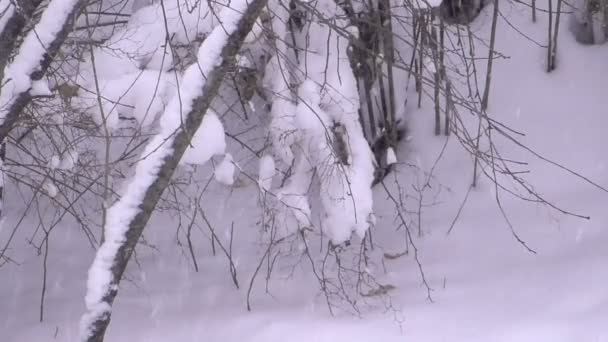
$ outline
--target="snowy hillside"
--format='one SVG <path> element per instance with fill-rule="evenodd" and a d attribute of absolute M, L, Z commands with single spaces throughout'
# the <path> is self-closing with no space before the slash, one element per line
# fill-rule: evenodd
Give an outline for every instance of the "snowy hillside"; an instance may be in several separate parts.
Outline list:
<path fill-rule="evenodd" d="M 188 228 L 188 218 L 162 209 L 156 210 L 130 263 L 113 308 L 106 341 L 252 342 L 423 341 L 608 342 L 608 190 L 608 141 L 608 45 L 581 45 L 562 23 L 554 72 L 546 73 L 546 52 L 547 28 L 546 2 L 538 3 L 538 20 L 533 24 L 527 5 L 503 1 L 495 44 L 500 57 L 494 60 L 488 116 L 516 133 L 518 144 L 498 134 L 493 142 L 501 158 L 518 161 L 512 167 L 545 200 L 534 199 L 510 176 L 498 175 L 503 189 L 481 174 L 472 189 L 474 159 L 454 134 L 435 136 L 433 98 L 423 96 L 421 108 L 417 108 L 417 94 L 405 72 L 395 72 L 398 99 L 409 99 L 402 112 L 409 129 L 397 148 L 395 169 L 373 188 L 373 213 L 366 185 L 373 179 L 369 155 L 354 153 L 347 172 L 333 174 L 332 182 L 316 184 L 317 201 L 282 193 L 291 206 L 313 214 L 276 216 L 285 222 L 311 220 L 329 230 L 308 245 L 297 230 L 277 233 L 279 248 L 270 252 L 260 226 L 269 225 L 264 205 L 270 196 L 275 160 L 243 150 L 232 140 L 211 152 L 210 144 L 223 139 L 222 128 L 234 133 L 241 123 L 223 124 L 232 114 L 206 116 L 199 131 L 220 137 L 197 144 L 196 135 L 186 157 L 205 159 L 185 171 L 206 175 L 198 185 L 207 189 L 192 211 L 204 217 L 205 227 Z M 27 208 L 21 201 L 5 202 L 0 230 L 0 251 L 10 238 L 10 262 L 0 267 L 0 342 L 79 341 L 81 316 L 86 312 L 87 276 L 96 252 L 74 221 L 66 217 L 52 233 L 46 246 L 37 251 L 28 240 L 44 214 Z M 286 100 L 282 104 L 294 112 L 296 124 L 305 129 L 306 152 L 320 160 L 337 157 L 325 153 L 320 126 L 334 119 L 344 125 L 351 144 L 365 144 L 352 100 L 360 95 L 345 82 L 341 89 L 316 89 L 313 82 L 298 89 L 302 102 L 296 107 Z M 128 100 L 135 118 L 138 106 L 149 105 L 156 114 L 180 106 L 173 92 L 164 88 L 162 102 Z M 494 6 L 486 5 L 470 27 L 475 35 L 489 39 Z M 361 196 L 361 202 L 337 206 L 334 193 L 344 189 L 342 177 L 353 178 L 351 191 Z M 345 289 L 323 288 L 320 273 L 343 261 L 344 274 L 331 274 L 340 284 L 344 275 Z M 287 80 L 271 80 L 275 94 L 272 111 L 288 96 Z M 306 190 L 314 182 L 303 171 L 288 190 Z M 326 57 L 320 51 L 315 60 L 299 62 L 323 78 L 320 61 Z M 461 126 L 476 132 L 479 117 L 463 113 Z M 194 63 L 181 81 L 204 83 Z M 176 119 L 154 139 L 172 137 L 180 119 Z M 340 261 L 323 248 L 330 239 L 339 245 Z M 325 116 L 312 123 L 300 118 L 315 108 Z M 198 60 L 220 56 L 220 52 L 200 50 Z M 282 149 L 275 162 L 297 161 Z M 41 288 L 45 286 L 44 319 L 40 322 Z M 478 42 L 476 56 L 488 56 L 488 47 Z M 374 243 L 357 243 L 369 228 Z M 226 39 L 231 32 L 213 31 L 211 38 Z M 370 263 L 359 261 L 359 248 L 369 253 Z M 478 73 L 485 76 L 486 57 L 480 57 Z M 20 199 L 19 192 L 7 182 L 7 193 Z M 363 277 L 352 280 L 351 261 Z M 320 207 L 326 207 L 327 218 L 314 218 Z M 335 38 L 331 45 L 346 47 L 346 40 Z M 136 175 L 147 174 L 146 164 L 139 164 Z M 289 125 L 271 113 L 272 124 Z M 284 137 L 268 136 L 267 140 L 279 145 Z M 409 52 L 408 45 L 395 41 L 396 48 Z M 237 14 L 223 18 L 236 26 Z M 334 68 L 350 68 L 345 58 Z M 224 154 L 224 146 L 228 155 L 209 161 L 213 154 Z M 210 71 L 215 59 L 201 65 Z M 497 171 L 482 165 L 481 173 Z M 174 84 L 163 79 L 163 86 L 176 88 Z M 464 92 L 464 80 L 454 87 Z M 187 246 L 186 229 L 194 247 Z M 154 54 L 152 64 L 164 58 Z M 263 107 L 256 99 L 249 106 Z M 282 68 L 280 59 L 271 67 Z M 147 153 L 158 147 L 150 143 Z M 119 216 L 116 224 L 127 225 Z M 352 245 L 345 246 L 352 232 Z M 245 175 L 255 169 L 255 178 Z M 12 228 L 30 225 L 28 230 Z M 358 291 L 358 298 L 346 295 Z"/>

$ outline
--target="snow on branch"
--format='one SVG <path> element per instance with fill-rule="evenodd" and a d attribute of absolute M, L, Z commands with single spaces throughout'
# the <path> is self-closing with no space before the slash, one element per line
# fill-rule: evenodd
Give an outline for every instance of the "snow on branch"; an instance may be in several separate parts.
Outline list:
<path fill-rule="evenodd" d="M 276 52 L 267 65 L 264 83 L 267 88 L 272 90 L 271 94 L 272 98 L 271 119 L 269 131 L 273 146 L 275 152 L 285 164 L 289 165 L 293 162 L 294 156 L 291 147 L 296 141 L 298 137 L 295 122 L 295 100 L 290 87 L 293 76 L 289 66 L 294 63 L 289 60 L 295 60 L 292 49 L 288 49 L 286 42 L 288 41 L 287 24 L 290 20 L 289 13 L 285 5 L 278 0 L 274 0 L 269 4 L 274 16 L 271 23 L 273 32 L 276 37 L 274 41 Z"/>
<path fill-rule="evenodd" d="M 44 75 L 68 34 L 72 29 L 75 19 L 87 2 L 83 0 L 52 0 L 43 13 L 39 21 L 19 45 L 18 38 L 26 26 L 26 18 L 30 17 L 40 4 L 41 0 L 32 0 L 16 12 L 13 3 L 9 0 L 0 0 L 0 149 L 4 148 L 5 140 L 17 120 L 31 99 L 30 89 L 34 88 L 38 91 L 48 89 L 48 85 L 42 80 Z M 19 50 L 11 63 L 7 68 L 7 63 L 18 46 Z M 4 189 L 1 183 L 0 188 L 0 198 Z M 0 170 L 0 180 L 4 171 Z M 0 160 L 0 169 L 2 166 L 3 160 Z"/>
<path fill-rule="evenodd" d="M 181 1 L 169 1 L 159 2 L 140 8 L 131 15 L 127 24 L 122 27 L 96 31 L 102 44 L 93 48 L 88 58 L 79 66 L 78 73 L 73 79 L 80 87 L 91 91 L 81 91 L 76 98 L 76 105 L 90 113 L 94 121 L 111 129 L 119 128 L 119 117 L 134 118 L 143 127 L 149 126 L 163 110 L 165 105 L 171 98 L 176 87 L 174 71 L 182 71 L 182 64 L 191 59 L 190 49 L 211 32 L 220 22 L 218 15 L 226 5 L 226 0 L 216 1 L 198 1 L 193 3 Z M 255 30 L 252 31 L 247 39 L 254 40 Z"/>
<path fill-rule="evenodd" d="M 205 125 L 204 120 L 213 116 L 206 116 L 211 102 L 218 90 L 224 76 L 233 63 L 235 56 L 261 10 L 266 5 L 266 0 L 254 0 L 249 3 L 245 0 L 235 0 L 219 14 L 221 25 L 215 28 L 199 49 L 198 62 L 187 69 L 180 85 L 180 96 L 173 98 L 165 110 L 160 120 L 160 131 L 145 148 L 142 160 L 137 164 L 134 176 L 128 184 L 122 197 L 108 211 L 104 228 L 106 240 L 100 247 L 90 268 L 85 299 L 87 310 L 81 321 L 81 341 L 102 341 L 106 329 L 110 321 L 111 307 L 117 294 L 119 284 L 130 257 L 162 193 L 168 184 L 180 160 L 188 148 L 193 135 L 200 133 L 199 126 L 215 128 L 213 124 Z M 214 146 L 225 146 L 214 141 L 209 141 Z M 205 142 L 205 131 L 198 137 Z"/>
<path fill-rule="evenodd" d="M 44 11 L 39 21 L 30 33 L 25 38 L 19 50 L 12 63 L 6 67 L 2 81 L 2 88 L 0 94 L 0 141 L 4 140 L 24 108 L 28 105 L 31 98 L 30 91 L 34 81 L 40 81 L 73 26 L 74 21 L 87 2 L 83 0 L 52 0 Z"/>
<path fill-rule="evenodd" d="M 348 40 L 337 33 L 335 29 L 349 29 L 349 25 L 341 8 L 332 0 L 314 0 L 309 5 L 317 11 L 302 36 L 294 38 L 301 45 L 296 48 L 306 55 L 291 63 L 298 66 L 296 70 L 287 70 L 282 60 L 290 57 L 282 41 L 286 40 L 285 33 L 286 13 L 280 12 L 281 6 L 277 6 L 273 29 L 277 30 L 277 52 L 267 70 L 267 78 L 272 79 L 272 88 L 277 95 L 273 98 L 270 129 L 275 152 L 286 165 L 294 165 L 293 171 L 285 186 L 277 190 L 280 209 L 279 213 L 292 219 L 283 221 L 292 225 L 290 233 L 298 227 L 307 227 L 311 225 L 311 210 L 307 193 L 313 177 L 317 177 L 320 184 L 319 196 L 323 205 L 324 215 L 321 225 L 334 244 L 339 244 L 350 239 L 352 232 L 362 237 L 374 220 L 372 212 L 373 199 L 371 187 L 374 169 L 371 152 L 358 119 L 358 112 L 360 100 L 356 81 L 353 71 L 347 58 Z M 299 82 L 296 105 L 287 83 L 295 80 Z M 333 25 L 327 25 L 323 23 L 332 21 Z"/>
<path fill-rule="evenodd" d="M 153 123 L 173 95 L 176 86 L 173 73 L 169 71 L 175 66 L 173 45 L 190 45 L 196 40 L 208 35 L 219 22 L 217 14 L 225 5 L 224 0 L 210 2 L 203 1 L 192 4 L 180 1 L 169 1 L 156 3 L 139 9 L 131 16 L 126 26 L 119 29 L 112 27 L 112 31 L 102 45 L 92 49 L 91 54 L 80 67 L 78 74 L 74 77 L 77 84 L 84 89 L 94 90 L 80 92 L 76 100 L 77 106 L 87 109 L 96 123 L 114 129 L 119 127 L 119 115 L 134 118 L 144 127 Z"/>
<path fill-rule="evenodd" d="M 6 113 L 12 102 L 16 97 L 30 89 L 32 85 L 32 75 L 39 69 L 47 51 L 51 45 L 57 38 L 58 34 L 63 28 L 70 15 L 77 4 L 78 0 L 53 0 L 43 14 L 40 20 L 32 31 L 27 36 L 13 62 L 8 66 L 4 76 L 2 93 L 0 95 L 0 123 L 4 120 Z"/>

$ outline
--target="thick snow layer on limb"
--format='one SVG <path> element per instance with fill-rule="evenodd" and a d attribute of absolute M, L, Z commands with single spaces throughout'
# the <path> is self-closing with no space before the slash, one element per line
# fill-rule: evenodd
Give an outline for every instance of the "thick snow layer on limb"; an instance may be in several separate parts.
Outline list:
<path fill-rule="evenodd" d="M 272 119 L 269 127 L 271 140 L 276 153 L 286 165 L 291 165 L 294 159 L 294 155 L 291 146 L 295 144 L 299 138 L 299 133 L 295 121 L 296 106 L 291 101 L 280 98 L 276 98 L 273 102 L 271 113 Z"/>
<path fill-rule="evenodd" d="M 46 79 L 43 79 L 32 82 L 30 93 L 33 96 L 51 96 L 53 92 L 49 89 L 49 85 L 47 80 Z"/>
<path fill-rule="evenodd" d="M 332 122 L 329 115 L 319 107 L 319 88 L 311 81 L 305 81 L 300 89 L 300 97 L 303 101 L 298 106 L 297 115 L 299 127 L 303 129 L 306 137 L 304 141 L 304 149 L 315 167 L 321 184 L 320 195 L 325 213 L 325 217 L 322 224 L 326 232 L 334 244 L 338 244 L 349 239 L 353 232 L 363 237 L 370 224 L 369 220 L 372 214 L 373 199 L 371 189 L 371 184 L 373 177 L 373 167 L 371 161 L 371 155 L 367 143 L 363 137 L 358 122 L 344 121 L 345 134 L 337 135 L 332 129 Z M 340 160 L 340 153 L 349 153 L 347 164 Z M 342 145 L 348 151 L 338 151 Z M 343 138 L 344 142 L 337 142 Z"/>
<path fill-rule="evenodd" d="M 141 69 L 167 70 L 173 65 L 172 50 L 165 44 L 170 37 L 172 44 L 188 44 L 201 36 L 209 33 L 220 22 L 215 14 L 224 7 L 225 1 L 216 1 L 212 2 L 202 1 L 194 3 L 174 0 L 164 2 L 164 12 L 160 3 L 155 4 L 141 8 L 132 15 L 126 27 L 114 33 L 104 45 L 94 50 L 97 72 L 101 79 L 113 79 L 118 78 L 127 73 L 134 73 Z M 213 4 L 213 11 L 210 10 L 209 4 Z"/>
<path fill-rule="evenodd" d="M 347 56 L 348 40 L 334 29 L 320 21 L 330 21 L 336 26 L 347 30 L 351 26 L 345 19 L 346 15 L 336 3 L 330 0 L 317 0 L 309 4 L 318 10 L 319 16 L 323 16 L 323 20 L 315 17 L 311 20 L 308 30 L 301 39 L 307 45 L 301 49 L 307 56 L 300 59 L 301 64 L 299 68 L 301 79 L 309 79 L 321 86 L 321 105 L 334 121 L 342 121 L 343 116 L 358 118 L 359 98 L 357 84 Z M 306 36 L 315 37 L 315 39 L 307 39 Z"/>
<path fill-rule="evenodd" d="M 291 165 L 294 159 L 294 155 L 291 147 L 299 138 L 298 131 L 295 122 L 295 114 L 296 110 L 294 97 L 290 89 L 290 83 L 292 79 L 292 72 L 289 66 L 294 64 L 288 60 L 296 58 L 293 55 L 293 49 L 288 49 L 286 42 L 288 38 L 287 35 L 287 23 L 289 19 L 289 14 L 285 6 L 277 1 L 270 1 L 269 7 L 274 16 L 272 22 L 272 29 L 277 38 L 275 42 L 277 53 L 271 59 L 267 65 L 264 80 L 264 86 L 271 91 L 272 104 L 271 115 L 271 120 L 269 130 L 271 139 L 276 155 L 287 165 Z"/>
<path fill-rule="evenodd" d="M 320 182 L 320 195 L 325 215 L 322 223 L 325 231 L 336 245 L 349 239 L 353 232 L 362 237 L 371 224 L 373 200 L 371 188 L 373 177 L 373 157 L 358 119 L 359 95 L 356 80 L 347 57 L 348 41 L 321 20 L 313 19 L 309 24 L 308 29 L 299 40 L 306 45 L 300 50 L 307 55 L 300 58 L 299 77 L 304 80 L 299 89 L 298 95 L 301 102 L 297 106 L 296 125 L 301 131 L 303 136 L 299 139 L 303 151 L 312 165 Z M 310 5 L 318 10 L 319 14 L 339 27 L 348 28 L 348 23 L 341 8 L 330 0 L 315 0 Z M 315 39 L 304 39 L 307 37 L 315 37 Z"/>
<path fill-rule="evenodd" d="M 214 176 L 217 181 L 223 184 L 228 185 L 232 185 L 234 182 L 234 175 L 236 167 L 231 154 L 227 153 L 224 158 L 216 167 L 214 172 Z"/>
<path fill-rule="evenodd" d="M 276 43 L 277 53 L 269 62 L 266 71 L 265 86 L 273 91 L 270 130 L 270 134 L 275 154 L 287 165 L 294 165 L 293 172 L 286 185 L 276 191 L 285 234 L 311 225 L 311 211 L 308 191 L 314 174 L 319 179 L 321 200 L 325 214 L 322 224 L 333 243 L 337 244 L 349 239 L 353 231 L 362 237 L 369 226 L 372 215 L 372 198 L 371 185 L 373 178 L 372 155 L 358 120 L 359 96 L 356 80 L 347 57 L 348 41 L 323 21 L 327 20 L 347 30 L 349 25 L 341 8 L 329 0 L 314 0 L 309 3 L 325 20 L 313 18 L 307 25 L 297 40 L 301 46 L 298 50 L 307 55 L 296 60 L 284 42 L 288 40 L 286 24 L 290 16 L 284 6 L 274 1 L 268 5 L 275 16 L 272 22 L 273 30 L 277 36 Z M 302 81 L 299 89 L 297 106 L 290 86 L 292 82 Z M 260 189 L 267 189 L 269 183 L 260 183 Z M 297 71 L 290 66 L 296 65 L 299 60 Z"/>
<path fill-rule="evenodd" d="M 33 29 L 26 37 L 12 63 L 6 68 L 4 78 L 0 83 L 2 84 L 2 90 L 0 94 L 0 124 L 3 122 L 10 107 L 14 99 L 20 94 L 28 91 L 32 86 L 31 75 L 38 69 L 47 49 L 56 38 L 56 36 L 61 30 L 66 21 L 68 16 L 76 4 L 78 0 L 52 0 L 42 15 L 40 20 Z"/>
<path fill-rule="evenodd" d="M 111 306 L 104 300 L 104 296 L 111 290 L 116 290 L 116 284 L 112 283 L 112 267 L 119 250 L 126 242 L 126 234 L 132 221 L 139 212 L 146 193 L 150 187 L 158 177 L 158 173 L 166 158 L 172 154 L 172 146 L 174 141 L 175 133 L 181 130 L 186 115 L 192 111 L 193 101 L 201 95 L 205 81 L 204 75 L 208 75 L 220 63 L 222 50 L 226 43 L 229 35 L 237 29 L 237 24 L 248 5 L 246 0 L 231 1 L 231 6 L 221 11 L 222 26 L 215 29 L 201 46 L 198 63 L 189 67 L 186 71 L 180 86 L 180 97 L 175 96 L 168 105 L 163 114 L 160 121 L 160 131 L 146 147 L 143 153 L 144 158 L 137 164 L 134 175 L 123 192 L 123 196 L 108 210 L 104 229 L 106 240 L 100 247 L 89 270 L 85 300 L 87 312 L 81 319 L 81 339 L 86 340 L 91 334 L 91 325 L 98 319 L 109 313 Z M 208 142 L 215 144 L 214 140 Z"/>
<path fill-rule="evenodd" d="M 258 185 L 261 191 L 269 191 L 272 185 L 272 180 L 275 174 L 275 163 L 273 157 L 269 155 L 263 155 L 259 162 L 259 166 Z"/>
<path fill-rule="evenodd" d="M 226 147 L 225 132 L 222 124 L 217 115 L 210 110 L 209 109 L 201 124 L 201 125 L 192 138 L 190 145 L 184 154 L 180 162 L 181 163 L 197 165 L 204 165 L 212 156 L 223 153 Z"/>
<path fill-rule="evenodd" d="M 187 45 L 207 34 L 220 22 L 216 14 L 226 5 L 224 1 L 188 3 L 176 0 L 164 1 L 164 8 L 158 3 L 141 8 L 134 13 L 125 27 L 112 34 L 104 45 L 93 50 L 94 60 L 90 58 L 80 69 L 76 79 L 77 83 L 91 93 L 81 92 L 79 101 L 81 106 L 91 112 L 96 123 L 100 124 L 104 121 L 97 102 L 95 76 L 97 76 L 102 100 L 103 115 L 109 128 L 117 128 L 119 116 L 133 117 L 143 126 L 148 126 L 162 110 L 172 95 L 175 87 L 175 76 L 168 71 L 174 66 L 172 50 L 166 40 L 171 39 L 171 44 Z"/>

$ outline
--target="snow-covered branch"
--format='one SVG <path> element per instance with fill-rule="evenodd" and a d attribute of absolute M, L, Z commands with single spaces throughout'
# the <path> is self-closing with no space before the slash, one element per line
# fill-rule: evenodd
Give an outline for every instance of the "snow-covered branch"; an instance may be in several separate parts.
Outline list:
<path fill-rule="evenodd" d="M 9 0 L 0 0 L 0 80 L 4 79 L 4 70 L 13 51 L 16 48 L 19 41 L 16 37 L 21 33 L 26 24 L 26 19 L 29 18 L 42 1 L 36 0 L 28 2 L 28 6 L 24 6 L 16 11 L 13 2 Z"/>
<path fill-rule="evenodd" d="M 320 185 L 320 199 L 323 205 L 324 217 L 321 223 L 333 243 L 339 244 L 350 239 L 352 232 L 363 238 L 373 219 L 371 188 L 374 170 L 371 151 L 357 117 L 360 103 L 356 80 L 347 57 L 348 40 L 338 34 L 336 30 L 347 30 L 349 23 L 343 19 L 345 14 L 340 7 L 330 0 L 315 0 L 309 5 L 318 11 L 319 17 L 313 17 L 305 31 L 294 38 L 304 56 L 291 62 L 298 67 L 294 70 L 286 70 L 288 64 L 284 60 L 290 57 L 285 43 L 287 15 L 280 5 L 276 5 L 273 28 L 277 34 L 277 54 L 270 63 L 266 74 L 275 93 L 272 106 L 270 128 L 274 151 L 285 164 L 293 166 L 293 172 L 283 187 L 276 191 L 283 215 L 293 218 L 287 233 L 312 224 L 308 192 L 313 175 L 318 178 Z M 292 78 L 299 82 L 296 104 L 288 84 L 292 82 Z M 334 25 L 324 25 L 324 21 L 331 21 Z"/>
<path fill-rule="evenodd" d="M 30 103 L 31 97 L 30 91 L 34 88 L 49 89 L 42 79 L 50 65 L 72 28 L 75 20 L 87 2 L 83 0 L 52 0 L 41 16 L 40 20 L 19 45 L 18 37 L 26 26 L 27 22 L 42 1 L 40 0 L 26 1 L 17 11 L 13 2 L 6 0 L 0 0 L 0 168 L 3 167 L 5 156 L 5 142 L 6 138 L 26 106 Z M 0 208 L 2 205 L 4 184 L 1 180 L 0 191 Z M 18 47 L 19 50 L 10 65 L 6 65 Z M 3 177 L 4 170 L 0 170 L 0 178 Z"/>
<path fill-rule="evenodd" d="M 41 18 L 34 28 L 26 37 L 20 47 L 18 53 L 11 64 L 7 66 L 2 79 L 2 87 L 0 95 L 0 142 L 5 139 L 25 107 L 29 104 L 31 97 L 30 91 L 36 82 L 40 82 L 73 26 L 75 19 L 85 6 L 87 2 L 83 0 L 52 0 L 43 14 Z M 20 15 L 13 15 L 2 31 L 2 40 L 11 28 L 18 28 Z M 15 40 L 16 36 L 6 37 Z"/>
<path fill-rule="evenodd" d="M 260 12 L 266 4 L 267 0 L 254 0 L 249 3 L 245 0 L 232 1 L 220 14 L 221 25 L 215 28 L 202 44 L 198 54 L 198 62 L 187 69 L 180 85 L 180 95 L 173 98 L 160 119 L 161 130 L 146 147 L 143 153 L 144 158 L 138 163 L 133 177 L 120 200 L 108 210 L 105 228 L 106 241 L 101 246 L 89 271 L 86 300 L 87 310 L 81 321 L 81 340 L 86 341 L 102 341 L 111 316 L 111 307 L 117 294 L 119 284 L 131 255 L 157 203 L 170 180 L 180 160 L 188 148 L 191 142 L 203 144 L 211 143 L 215 146 L 224 146 L 213 141 L 208 141 L 205 121 L 212 117 L 207 111 L 219 88 L 225 74 L 234 63 L 234 58 Z M 217 125 L 207 125 L 212 130 Z"/>

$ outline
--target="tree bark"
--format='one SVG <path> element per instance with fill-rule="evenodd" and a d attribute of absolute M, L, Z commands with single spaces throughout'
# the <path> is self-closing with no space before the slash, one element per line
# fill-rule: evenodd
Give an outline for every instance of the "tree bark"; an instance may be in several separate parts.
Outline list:
<path fill-rule="evenodd" d="M 556 66 L 556 58 L 557 50 L 558 36 L 560 24 L 561 10 L 562 4 L 562 0 L 558 0 L 557 5 L 557 9 L 554 28 L 552 47 L 550 71 L 555 70 Z"/>
<path fill-rule="evenodd" d="M 494 0 L 494 6 L 491 33 L 488 60 L 486 78 L 481 106 L 482 110 L 485 111 L 488 107 L 491 78 L 493 62 L 495 47 L 495 40 L 499 9 L 499 0 Z"/>

